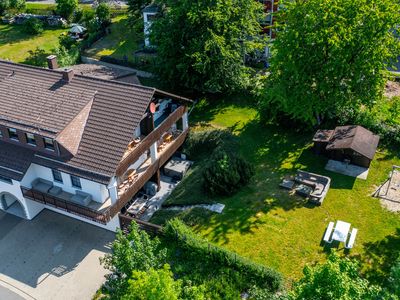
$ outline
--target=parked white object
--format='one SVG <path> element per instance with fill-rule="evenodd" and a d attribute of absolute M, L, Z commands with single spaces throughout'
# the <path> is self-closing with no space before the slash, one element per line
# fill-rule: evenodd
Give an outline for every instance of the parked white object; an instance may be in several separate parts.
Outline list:
<path fill-rule="evenodd" d="M 332 239 L 330 239 L 330 235 L 331 236 L 334 225 L 334 223 L 332 222 L 330 222 L 326 230 L 323 240 L 328 243 L 331 243 L 332 241 Z"/>
<path fill-rule="evenodd" d="M 333 240 L 345 243 L 347 239 L 348 234 L 350 230 L 351 224 L 346 222 L 341 221 L 337 221 L 336 224 L 332 237 Z"/>
<path fill-rule="evenodd" d="M 351 232 L 350 237 L 348 242 L 345 246 L 346 249 L 350 249 L 353 248 L 355 240 L 358 230 L 359 229 L 353 228 Z"/>

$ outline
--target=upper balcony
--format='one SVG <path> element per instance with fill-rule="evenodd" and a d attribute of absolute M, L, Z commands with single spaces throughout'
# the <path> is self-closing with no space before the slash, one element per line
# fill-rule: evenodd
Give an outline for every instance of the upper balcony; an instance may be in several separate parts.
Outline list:
<path fill-rule="evenodd" d="M 175 110 L 166 118 L 162 121 L 158 127 L 157 127 L 146 136 L 142 138 L 133 140 L 129 145 L 116 171 L 116 176 L 120 177 L 128 170 L 129 166 L 137 161 L 141 155 L 147 151 L 150 147 L 153 144 L 160 140 L 165 133 L 184 115 L 187 109 L 186 106 L 180 106 Z"/>

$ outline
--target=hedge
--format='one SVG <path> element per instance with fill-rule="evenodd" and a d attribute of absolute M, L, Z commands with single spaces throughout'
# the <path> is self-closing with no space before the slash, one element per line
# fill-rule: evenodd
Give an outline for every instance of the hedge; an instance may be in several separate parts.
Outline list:
<path fill-rule="evenodd" d="M 283 288 L 283 276 L 278 272 L 273 269 L 253 262 L 233 252 L 212 244 L 200 237 L 178 219 L 169 220 L 162 232 L 167 240 L 173 240 L 183 249 L 187 250 L 197 259 L 209 259 L 216 263 L 230 268 L 246 276 L 249 282 L 273 292 L 277 292 Z"/>

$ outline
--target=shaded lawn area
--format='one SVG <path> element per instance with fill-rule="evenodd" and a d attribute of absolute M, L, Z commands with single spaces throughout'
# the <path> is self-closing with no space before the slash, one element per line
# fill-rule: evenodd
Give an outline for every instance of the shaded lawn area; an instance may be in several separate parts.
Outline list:
<path fill-rule="evenodd" d="M 128 24 L 128 20 L 126 15 L 116 17 L 112 21 L 112 25 L 110 25 L 111 33 L 102 38 L 98 41 L 92 45 L 92 47 L 85 51 L 85 55 L 98 59 L 102 56 L 110 56 L 117 59 L 121 59 L 125 56 L 129 59 L 131 59 L 134 52 L 139 49 L 140 42 L 143 42 L 143 34 L 139 34 L 134 31 Z"/>
<path fill-rule="evenodd" d="M 216 105 L 210 105 L 205 102 L 198 105 L 191 116 L 192 126 L 196 126 L 200 122 L 220 128 L 230 128 L 240 137 L 240 151 L 255 165 L 256 173 L 250 184 L 233 196 L 225 198 L 210 198 L 203 193 L 201 187 L 201 167 L 206 161 L 197 161 L 191 171 L 166 202 L 167 205 L 190 203 L 219 202 L 227 205 L 222 214 L 206 214 L 200 217 L 198 210 L 192 218 L 189 213 L 170 212 L 161 210 L 154 217 L 158 223 L 177 215 L 188 221 L 196 231 L 213 242 L 280 271 L 290 280 L 299 278 L 305 265 L 325 260 L 327 251 L 321 244 L 322 237 L 329 221 L 342 220 L 350 223 L 359 230 L 355 247 L 348 253 L 344 253 L 343 244 L 339 248 L 339 252 L 361 260 L 364 273 L 376 282 L 382 281 L 390 265 L 400 250 L 400 215 L 382 209 L 378 200 L 369 196 L 377 186 L 385 180 L 393 164 L 400 164 L 400 159 L 387 150 L 377 154 L 371 166 L 368 179 L 364 181 L 337 174 L 324 170 L 326 159 L 314 155 L 310 149 L 313 132 L 296 132 L 296 128 L 286 129 L 271 125 L 265 126 L 260 125 L 253 102 L 242 99 L 232 99 L 228 101 L 221 101 Z M 290 195 L 277 187 L 283 176 L 294 173 L 299 168 L 331 177 L 332 181 L 330 190 L 321 207 L 308 204 L 302 198 Z"/>
<path fill-rule="evenodd" d="M 66 30 L 64 29 L 47 29 L 41 34 L 34 36 L 24 32 L 23 26 L 13 25 L 6 25 L 0 24 L 0 58 L 4 59 L 8 59 L 18 63 L 24 62 L 29 55 L 28 50 L 34 50 L 38 47 L 45 50 L 46 52 L 58 46 L 59 42 L 58 41 L 59 36 Z"/>

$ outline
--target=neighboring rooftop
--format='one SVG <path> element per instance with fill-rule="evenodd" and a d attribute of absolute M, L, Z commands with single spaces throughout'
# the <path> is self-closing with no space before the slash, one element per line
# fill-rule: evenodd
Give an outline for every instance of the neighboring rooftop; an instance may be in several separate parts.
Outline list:
<path fill-rule="evenodd" d="M 129 71 L 125 68 L 119 68 L 116 66 L 107 66 L 95 64 L 80 64 L 69 67 L 74 70 L 75 74 L 78 74 L 90 77 L 107 80 L 112 80 L 121 81 L 127 83 L 135 84 L 139 85 L 141 84 L 135 72 Z"/>

